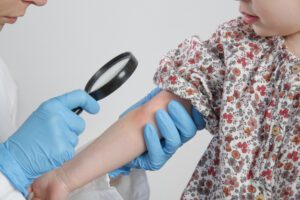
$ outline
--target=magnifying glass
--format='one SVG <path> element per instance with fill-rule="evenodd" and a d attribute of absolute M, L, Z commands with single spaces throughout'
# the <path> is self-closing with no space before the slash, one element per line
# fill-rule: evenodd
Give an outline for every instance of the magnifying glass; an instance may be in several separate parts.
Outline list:
<path fill-rule="evenodd" d="M 129 52 L 125 52 L 117 56 L 111 60 L 98 70 L 90 79 L 87 83 L 85 87 L 85 91 L 91 95 L 96 101 L 100 100 L 106 97 L 112 93 L 119 88 L 122 84 L 126 82 L 133 73 L 137 67 L 138 63 L 137 59 L 135 58 L 133 54 Z M 78 115 L 82 112 L 82 108 L 78 108 L 72 110 Z"/>

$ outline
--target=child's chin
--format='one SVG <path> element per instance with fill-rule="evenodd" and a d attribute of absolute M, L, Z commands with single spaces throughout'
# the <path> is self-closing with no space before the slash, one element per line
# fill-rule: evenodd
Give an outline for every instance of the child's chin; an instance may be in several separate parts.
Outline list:
<path fill-rule="evenodd" d="M 256 34 L 263 37 L 269 37 L 276 36 L 279 34 L 265 30 L 260 27 L 258 27 L 254 25 L 253 24 L 253 29 Z"/>

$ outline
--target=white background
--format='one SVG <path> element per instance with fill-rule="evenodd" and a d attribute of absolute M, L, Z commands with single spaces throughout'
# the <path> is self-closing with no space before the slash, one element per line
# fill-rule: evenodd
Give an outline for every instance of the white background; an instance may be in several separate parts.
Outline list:
<path fill-rule="evenodd" d="M 116 120 L 121 112 L 147 94 L 154 86 L 152 79 L 161 57 L 170 50 L 176 47 L 178 43 L 189 36 L 197 34 L 203 39 L 207 39 L 219 24 L 238 16 L 238 2 L 234 1 L 210 0 L 155 0 L 148 1 L 140 0 L 109 0 L 105 1 L 93 0 L 82 1 L 76 0 L 50 0 L 47 6 L 40 8 L 30 8 L 23 19 L 19 19 L 15 26 L 7 25 L 1 33 L 0 42 L 0 55 L 8 65 L 12 74 L 17 81 L 19 88 L 20 102 L 19 123 L 23 122 L 26 118 L 42 101 L 77 88 L 83 88 L 90 76 L 104 63 L 119 53 L 126 51 L 132 51 L 139 61 L 139 66 L 133 77 L 115 93 L 100 102 L 101 106 L 101 113 L 95 116 L 82 115 L 86 121 L 87 129 L 81 137 L 80 145 L 92 140 L 99 135 L 111 124 Z M 161 199 L 166 200 L 179 199 L 181 193 L 188 181 L 199 159 L 212 137 L 205 131 L 200 131 L 195 138 L 180 149 L 176 154 L 159 172 L 148 172 L 151 189 L 151 200 Z"/>

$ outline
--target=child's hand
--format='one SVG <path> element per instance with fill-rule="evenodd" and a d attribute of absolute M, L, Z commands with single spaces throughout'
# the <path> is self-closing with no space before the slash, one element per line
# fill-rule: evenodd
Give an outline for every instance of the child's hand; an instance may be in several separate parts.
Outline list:
<path fill-rule="evenodd" d="M 67 199 L 70 192 L 67 186 L 63 181 L 63 179 L 59 176 L 59 172 L 58 174 L 56 169 L 44 175 L 35 181 L 32 185 L 30 189 L 33 194 L 33 196 L 32 200 L 65 200 Z"/>

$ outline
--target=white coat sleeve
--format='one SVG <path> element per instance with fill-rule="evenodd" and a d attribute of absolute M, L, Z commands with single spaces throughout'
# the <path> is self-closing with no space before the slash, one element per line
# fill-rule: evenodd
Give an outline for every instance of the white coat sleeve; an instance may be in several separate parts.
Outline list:
<path fill-rule="evenodd" d="M 0 172 L 0 200 L 25 200 L 24 196 L 19 192 L 15 189 L 14 188 L 10 183 L 8 179 Z"/>

